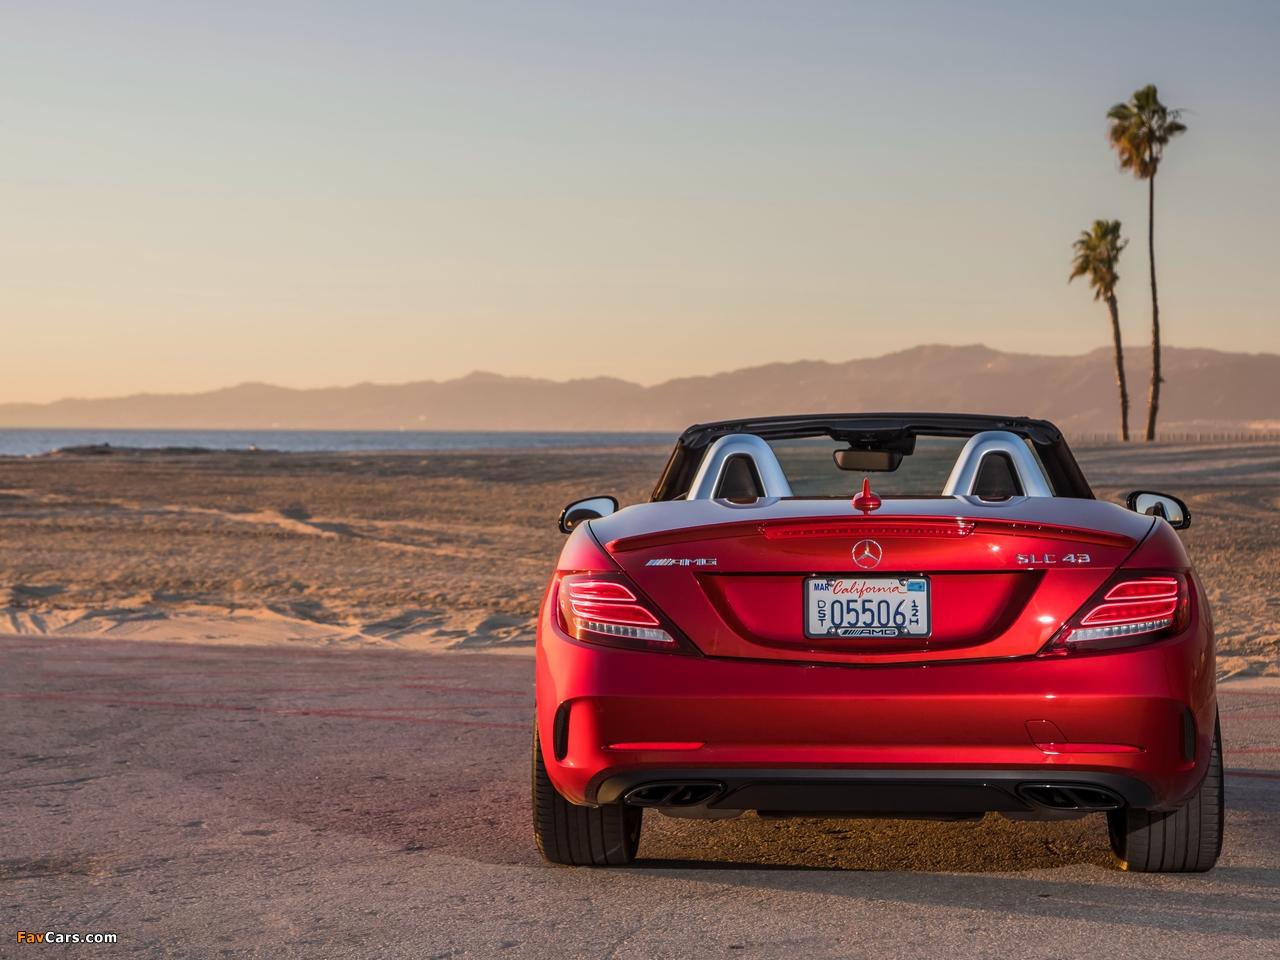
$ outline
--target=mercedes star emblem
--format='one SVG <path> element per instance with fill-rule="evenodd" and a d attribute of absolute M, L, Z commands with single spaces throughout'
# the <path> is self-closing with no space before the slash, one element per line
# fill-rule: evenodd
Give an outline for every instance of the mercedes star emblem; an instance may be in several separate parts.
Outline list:
<path fill-rule="evenodd" d="M 860 541 L 853 547 L 852 556 L 853 560 L 860 568 L 875 568 L 880 562 L 883 554 L 881 546 L 875 540 L 865 539 Z"/>

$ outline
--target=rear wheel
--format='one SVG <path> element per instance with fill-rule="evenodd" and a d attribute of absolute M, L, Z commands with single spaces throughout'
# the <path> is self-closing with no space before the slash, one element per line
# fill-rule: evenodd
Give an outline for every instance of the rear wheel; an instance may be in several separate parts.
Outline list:
<path fill-rule="evenodd" d="M 638 848 L 643 810 L 620 803 L 604 804 L 594 807 L 572 804 L 557 791 L 547 774 L 536 728 L 533 739 L 532 782 L 533 823 L 536 842 L 543 857 L 550 862 L 571 865 L 626 865 L 634 860 Z"/>
<path fill-rule="evenodd" d="M 1174 811 L 1154 811 L 1129 808 L 1107 814 L 1112 848 L 1126 870 L 1138 872 L 1203 872 L 1213 867 L 1221 851 L 1224 821 L 1224 783 L 1219 725 L 1216 721 L 1208 772 L 1197 794 L 1183 807 Z"/>

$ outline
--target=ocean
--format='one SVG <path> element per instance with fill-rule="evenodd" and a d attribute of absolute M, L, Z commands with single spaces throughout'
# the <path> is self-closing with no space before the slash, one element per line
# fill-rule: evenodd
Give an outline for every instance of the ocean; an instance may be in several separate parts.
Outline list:
<path fill-rule="evenodd" d="M 1 428 L 0 433 L 0 456 L 33 456 L 73 447 L 107 444 L 113 447 L 154 449 L 170 447 L 218 450 L 249 450 L 307 452 L 469 450 L 568 447 L 674 445 L 676 433 L 561 431 L 459 431 L 187 430 Z"/>

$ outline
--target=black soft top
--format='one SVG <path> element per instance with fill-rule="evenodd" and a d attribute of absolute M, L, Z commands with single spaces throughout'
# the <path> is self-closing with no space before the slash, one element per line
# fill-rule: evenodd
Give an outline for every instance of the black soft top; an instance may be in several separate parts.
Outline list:
<path fill-rule="evenodd" d="M 682 433 L 650 499 L 654 501 L 673 500 L 688 493 L 706 448 L 723 436 L 736 433 L 756 435 L 767 441 L 827 436 L 860 449 L 889 449 L 912 443 L 917 435 L 967 437 L 988 430 L 1006 430 L 1032 442 L 1057 496 L 1093 500 L 1094 495 L 1059 429 L 1049 421 L 1021 417 L 936 413 L 838 413 L 729 420 L 690 426 Z"/>

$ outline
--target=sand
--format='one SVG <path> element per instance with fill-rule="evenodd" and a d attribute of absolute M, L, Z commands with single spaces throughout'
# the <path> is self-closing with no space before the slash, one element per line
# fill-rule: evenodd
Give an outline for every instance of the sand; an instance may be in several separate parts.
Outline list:
<path fill-rule="evenodd" d="M 562 505 L 583 495 L 612 494 L 625 504 L 646 499 L 670 451 L 656 448 L 362 454 L 160 453 L 0 459 L 0 632 L 207 643 L 531 653 L 534 616 L 563 538 L 554 524 Z M 1280 674 L 1280 443 L 1085 446 L 1076 451 L 1098 494 L 1115 500 L 1132 487 L 1165 490 L 1189 501 L 1195 523 L 1182 535 L 1210 594 L 1217 624 L 1221 676 Z"/>
<path fill-rule="evenodd" d="M 534 617 L 563 539 L 555 524 L 562 506 L 583 490 L 635 502 L 647 496 L 668 451 L 634 448 L 618 450 L 352 455 L 241 453 L 0 458 L 0 632 L 29 632 L 194 642 L 532 651 Z"/>

